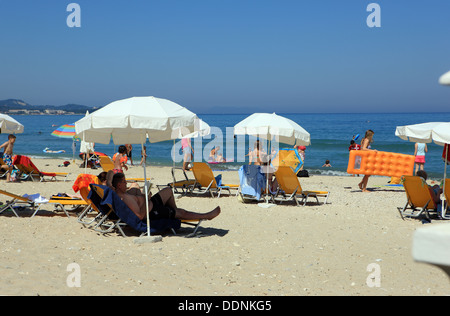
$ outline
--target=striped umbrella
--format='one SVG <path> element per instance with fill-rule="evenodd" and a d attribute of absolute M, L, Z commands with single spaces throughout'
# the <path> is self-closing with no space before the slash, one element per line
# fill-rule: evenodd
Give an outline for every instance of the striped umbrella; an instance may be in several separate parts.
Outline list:
<path fill-rule="evenodd" d="M 76 145 L 75 140 L 76 140 L 80 139 L 74 135 L 76 135 L 75 129 L 75 125 L 74 123 L 72 124 L 66 124 L 59 127 L 50 134 L 54 136 L 62 138 L 73 139 L 72 145 L 73 157 L 73 162 L 75 162 L 75 157 Z"/>
<path fill-rule="evenodd" d="M 74 137 L 76 134 L 75 129 L 75 125 L 73 124 L 66 124 L 59 127 L 54 131 L 50 134 L 53 136 L 64 138 L 74 138 Z"/>

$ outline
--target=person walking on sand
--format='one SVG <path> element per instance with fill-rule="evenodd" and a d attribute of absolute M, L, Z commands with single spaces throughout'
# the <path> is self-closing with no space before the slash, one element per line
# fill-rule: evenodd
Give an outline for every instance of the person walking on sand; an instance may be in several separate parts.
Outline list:
<path fill-rule="evenodd" d="M 132 153 L 132 145 L 130 144 L 125 144 L 126 150 L 126 152 L 127 156 L 130 161 L 130 165 L 133 166 Z"/>
<path fill-rule="evenodd" d="M 143 146 L 143 149 L 141 151 L 141 161 L 139 165 L 140 166 L 142 166 L 146 164 L 147 154 L 146 150 L 146 146 Z"/>
<path fill-rule="evenodd" d="M 13 149 L 16 138 L 16 136 L 12 134 L 8 134 L 8 141 L 4 143 L 0 146 L 0 149 L 4 148 L 3 156 L 3 160 L 5 164 L 1 166 L 1 168 L 6 169 L 8 169 L 6 177 L 7 177 L 6 181 L 11 183 L 11 174 L 13 170 L 13 163 L 12 159 L 13 155 Z"/>
<path fill-rule="evenodd" d="M 167 187 L 156 194 L 152 196 L 150 191 L 148 198 L 150 220 L 167 218 L 185 220 L 211 220 L 220 214 L 221 211 L 219 206 L 207 213 L 194 213 L 177 207 L 173 193 L 171 188 Z M 147 213 L 145 198 L 145 195 L 141 191 L 136 189 L 130 190 L 127 189 L 127 182 L 123 173 L 118 173 L 113 175 L 112 184 L 115 191 L 130 209 L 135 213 L 138 218 L 142 220 L 146 219 Z"/>
<path fill-rule="evenodd" d="M 414 152 L 415 160 L 416 169 L 415 167 L 415 173 L 420 170 L 424 170 L 425 159 L 425 155 L 428 150 L 427 147 L 428 146 L 424 143 L 415 143 L 415 154 Z"/>
<path fill-rule="evenodd" d="M 373 142 L 373 138 L 374 132 L 371 130 L 367 130 L 365 134 L 365 136 L 361 141 L 361 150 L 370 150 L 377 151 L 373 149 L 371 149 L 371 143 Z M 371 192 L 367 190 L 367 185 L 370 175 L 364 175 L 363 179 L 362 180 L 358 185 L 362 192 Z"/>
<path fill-rule="evenodd" d="M 194 151 L 191 144 L 191 139 L 189 138 L 182 138 L 181 142 L 183 154 L 183 165 L 182 169 L 185 171 L 188 171 L 189 169 L 188 165 L 192 160 Z"/>

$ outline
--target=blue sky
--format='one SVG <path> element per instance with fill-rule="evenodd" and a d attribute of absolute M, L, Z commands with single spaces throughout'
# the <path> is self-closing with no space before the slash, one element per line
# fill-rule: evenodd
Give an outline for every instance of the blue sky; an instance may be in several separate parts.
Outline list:
<path fill-rule="evenodd" d="M 438 84 L 439 77 L 450 69 L 450 0 L 402 0 L 365 1 L 361 0 L 154 0 L 80 0 L 76 1 L 50 0 L 0 0 L 0 99 L 17 98 L 32 104 L 60 105 L 74 103 L 95 106 L 103 106 L 115 100 L 135 96 L 151 95 L 172 100 L 197 113 L 251 113 L 256 111 L 284 113 L 413 112 L 448 112 L 450 108 L 450 88 Z M 378 3 L 381 8 L 381 28 L 369 28 L 366 23 L 368 3 Z M 81 28 L 69 28 L 65 22 L 70 12 L 66 12 L 67 5 L 74 2 L 81 7 Z"/>

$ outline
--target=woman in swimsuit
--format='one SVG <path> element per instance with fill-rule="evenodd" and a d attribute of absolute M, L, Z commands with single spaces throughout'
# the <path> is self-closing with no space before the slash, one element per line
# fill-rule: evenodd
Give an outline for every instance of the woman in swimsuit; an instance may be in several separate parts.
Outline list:
<path fill-rule="evenodd" d="M 370 145 L 373 141 L 373 137 L 374 133 L 372 130 L 367 130 L 365 134 L 365 136 L 361 141 L 361 150 L 373 150 Z M 362 180 L 358 185 L 362 192 L 371 192 L 367 190 L 367 185 L 370 175 L 364 175 L 363 179 Z"/>

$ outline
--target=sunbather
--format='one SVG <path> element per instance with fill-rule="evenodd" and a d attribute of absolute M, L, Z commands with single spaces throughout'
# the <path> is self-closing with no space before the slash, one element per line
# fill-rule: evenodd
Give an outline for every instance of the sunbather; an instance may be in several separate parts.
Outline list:
<path fill-rule="evenodd" d="M 149 194 L 148 204 L 150 213 L 150 219 L 174 218 L 182 220 L 211 220 L 220 214 L 220 208 L 219 206 L 207 213 L 194 213 L 177 207 L 173 193 L 171 188 L 165 188 L 155 195 Z M 145 195 L 140 190 L 136 189 L 131 190 L 127 189 L 127 182 L 123 173 L 118 173 L 113 176 L 112 184 L 115 191 L 135 214 L 139 219 L 144 220 L 147 214 L 145 199 Z"/>
<path fill-rule="evenodd" d="M 436 205 L 440 204 L 440 195 L 442 194 L 442 190 L 439 185 L 436 185 L 432 186 L 428 185 L 429 190 L 434 202 Z M 423 178 L 425 181 L 426 183 L 427 178 L 427 174 L 424 170 L 420 170 L 418 171 L 417 171 L 416 175 Z"/>

